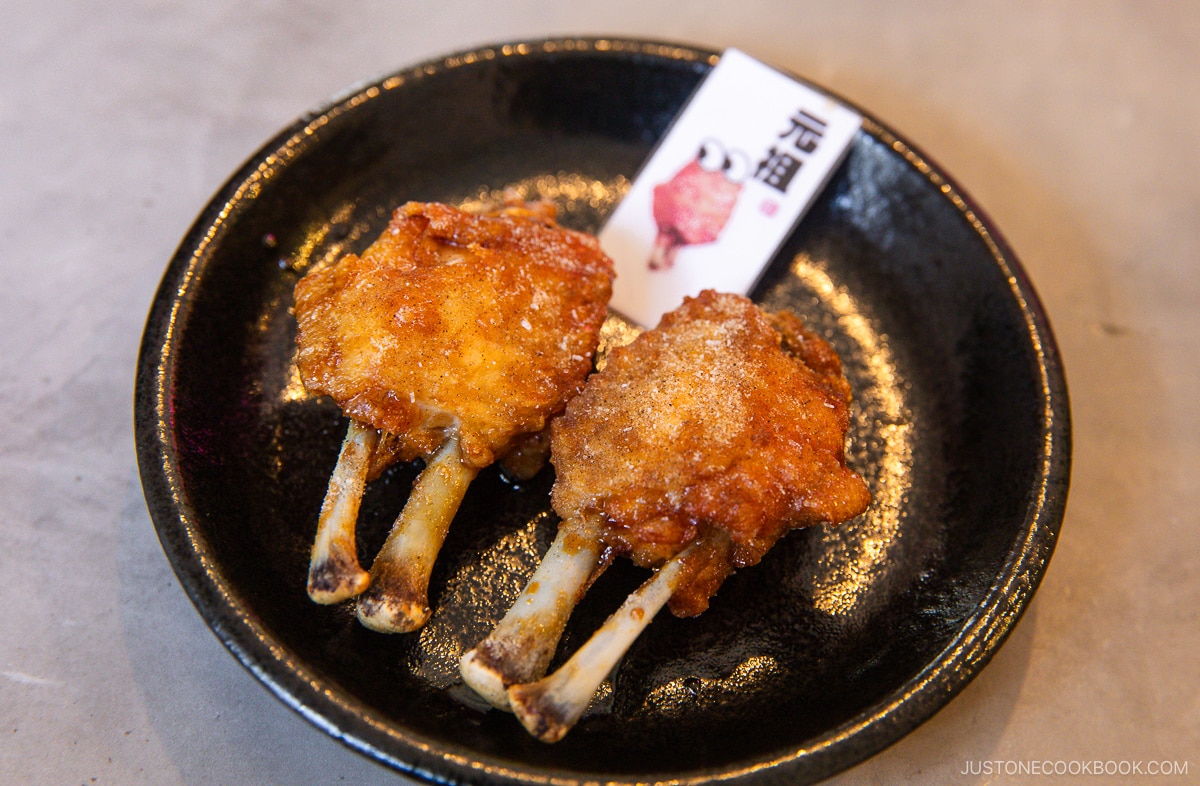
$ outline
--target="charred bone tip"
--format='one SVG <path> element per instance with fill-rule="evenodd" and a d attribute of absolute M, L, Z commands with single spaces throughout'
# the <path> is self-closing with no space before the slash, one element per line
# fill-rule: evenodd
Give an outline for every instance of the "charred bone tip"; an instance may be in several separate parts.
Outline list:
<path fill-rule="evenodd" d="M 510 710 L 508 695 L 509 684 L 488 654 L 482 643 L 464 654 L 460 661 L 460 673 L 465 683 L 481 697 L 494 707 L 503 710 Z"/>
<path fill-rule="evenodd" d="M 416 631 L 425 625 L 431 615 L 431 610 L 427 603 L 400 598 L 389 597 L 381 593 L 368 593 L 360 596 L 357 605 L 356 615 L 361 624 L 374 631 L 381 633 L 407 633 Z"/>
<path fill-rule="evenodd" d="M 546 683 L 538 682 L 529 684 L 515 685 L 509 688 L 508 697 L 512 710 L 525 729 L 534 737 L 545 743 L 554 743 L 560 741 L 575 724 L 578 720 L 578 714 L 567 707 L 548 699 Z"/>
<path fill-rule="evenodd" d="M 347 559 L 341 555 L 331 554 L 326 559 L 314 562 L 310 567 L 307 589 L 310 599 L 317 603 L 326 605 L 335 604 L 360 594 L 366 590 L 370 582 L 370 575 L 359 566 L 356 559 Z"/>

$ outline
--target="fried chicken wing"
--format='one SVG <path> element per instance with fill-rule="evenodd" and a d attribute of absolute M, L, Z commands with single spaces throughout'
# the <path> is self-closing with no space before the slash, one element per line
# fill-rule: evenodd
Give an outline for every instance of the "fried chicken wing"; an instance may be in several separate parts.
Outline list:
<path fill-rule="evenodd" d="M 836 354 L 789 312 L 767 316 L 745 298 L 706 291 L 663 318 L 658 328 L 610 354 L 604 373 L 597 375 L 552 428 L 552 457 L 557 477 L 552 494 L 553 508 L 566 520 L 598 512 L 606 523 L 601 537 L 607 547 L 646 567 L 655 567 L 679 552 L 706 527 L 717 527 L 729 535 L 733 567 L 753 566 L 789 528 L 824 522 L 839 522 L 860 514 L 870 500 L 864 482 L 844 464 L 850 390 Z M 680 590 L 670 604 L 682 616 L 701 612 L 708 598 Z"/>
<path fill-rule="evenodd" d="M 551 504 L 563 520 L 560 532 L 575 541 L 574 553 L 596 556 L 574 570 L 585 581 L 575 586 L 554 586 L 559 602 L 554 614 L 531 615 L 541 588 L 538 574 L 510 613 L 493 636 L 463 658 L 463 677 L 495 705 L 511 707 L 530 731 L 548 742 L 560 738 L 578 718 L 596 688 L 637 635 L 665 603 L 680 617 L 702 613 L 721 584 L 734 570 L 756 564 L 789 528 L 849 520 L 865 510 L 871 498 L 863 480 L 845 465 L 845 442 L 849 421 L 850 388 L 835 352 L 791 313 L 765 314 L 745 297 L 705 291 L 663 318 L 659 326 L 609 354 L 604 370 L 596 374 L 551 427 L 551 458 L 557 474 Z M 556 642 L 572 606 L 607 560 L 621 554 L 657 572 L 557 673 L 540 680 L 528 680 L 529 664 L 506 654 L 507 632 L 540 624 Z"/>
<path fill-rule="evenodd" d="M 477 471 L 512 453 L 528 468 L 529 447 L 538 445 L 549 420 L 580 390 L 590 370 L 611 291 L 612 263 L 591 236 L 559 227 L 549 204 L 517 205 L 479 215 L 436 203 L 407 203 L 396 211 L 386 229 L 367 250 L 302 278 L 295 290 L 299 374 L 309 392 L 330 396 L 352 420 L 343 454 L 329 491 L 361 493 L 362 484 L 395 461 L 423 458 L 429 462 L 371 571 L 370 586 L 359 600 L 359 619 L 377 630 L 412 630 L 427 619 L 426 589 L 432 562 L 465 489 Z M 353 519 L 358 502 L 338 507 L 327 499 L 310 570 L 310 595 L 320 602 L 336 602 L 363 590 L 354 553 Z M 365 446 L 360 431 L 378 433 L 373 445 Z"/>

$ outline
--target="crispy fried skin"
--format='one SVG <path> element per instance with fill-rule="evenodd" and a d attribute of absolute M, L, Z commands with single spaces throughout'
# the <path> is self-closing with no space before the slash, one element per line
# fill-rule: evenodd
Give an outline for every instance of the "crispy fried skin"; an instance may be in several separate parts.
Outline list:
<path fill-rule="evenodd" d="M 672 611 L 682 617 L 705 611 L 710 597 L 734 569 L 755 564 L 788 529 L 825 522 L 840 523 L 863 512 L 871 500 L 864 481 L 845 466 L 844 445 L 849 419 L 850 390 L 836 353 L 789 312 L 767 316 L 746 298 L 705 291 L 665 317 L 658 327 L 609 355 L 606 368 L 595 376 L 552 425 L 552 460 L 557 474 L 551 503 L 563 519 L 597 511 L 605 520 L 603 538 L 606 548 L 644 566 L 658 566 L 697 538 L 714 544 L 686 566 L 689 575 L 671 600 Z M 715 527 L 728 535 L 727 539 L 710 536 Z"/>
<path fill-rule="evenodd" d="M 464 464 L 480 469 L 519 444 L 526 435 L 535 434 L 580 390 L 590 370 L 611 289 L 612 265 L 591 236 L 556 226 L 550 205 L 514 206 L 480 216 L 437 203 L 408 203 L 396 210 L 386 231 L 359 256 L 349 255 L 333 266 L 307 275 L 296 287 L 298 367 L 307 390 L 332 397 L 349 417 L 385 432 L 371 470 L 374 476 L 389 462 L 430 455 L 443 443 L 447 431 L 457 427 Z"/>

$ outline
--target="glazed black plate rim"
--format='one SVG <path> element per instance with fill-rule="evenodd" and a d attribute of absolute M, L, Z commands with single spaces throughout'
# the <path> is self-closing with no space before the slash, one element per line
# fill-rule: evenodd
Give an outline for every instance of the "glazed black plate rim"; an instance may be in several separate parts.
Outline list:
<path fill-rule="evenodd" d="M 169 265 L 148 317 L 139 359 L 136 395 L 136 432 L 140 471 L 148 505 L 165 552 L 183 587 L 214 633 L 244 666 L 290 707 L 341 742 L 401 771 L 436 782 L 468 780 L 523 783 L 566 782 L 561 773 L 535 768 L 517 770 L 490 758 L 397 729 L 381 715 L 323 687 L 321 679 L 298 662 L 263 628 L 251 607 L 229 585 L 196 523 L 197 512 L 184 497 L 166 409 L 174 367 L 173 326 L 188 304 L 189 285 L 205 248 L 237 205 L 253 193 L 258 184 L 311 143 L 314 129 L 407 80 L 487 59 L 536 57 L 571 50 L 638 58 L 681 60 L 703 65 L 715 62 L 716 52 L 672 43 L 611 38 L 569 38 L 500 44 L 440 58 L 351 89 L 282 131 L 234 174 L 198 218 Z M 1018 621 L 1042 578 L 1061 525 L 1069 467 L 1069 425 L 1065 381 L 1048 320 L 1027 277 L 1004 240 L 964 192 L 924 155 L 864 111 L 864 132 L 888 145 L 945 194 L 988 244 L 1024 316 L 1041 365 L 1044 446 L 1038 487 L 1032 490 L 1022 538 L 1008 556 L 984 602 L 934 661 L 883 701 L 800 749 L 743 767 L 661 777 L 684 783 L 734 779 L 780 782 L 826 776 L 857 763 L 906 735 L 950 700 L 985 666 Z"/>

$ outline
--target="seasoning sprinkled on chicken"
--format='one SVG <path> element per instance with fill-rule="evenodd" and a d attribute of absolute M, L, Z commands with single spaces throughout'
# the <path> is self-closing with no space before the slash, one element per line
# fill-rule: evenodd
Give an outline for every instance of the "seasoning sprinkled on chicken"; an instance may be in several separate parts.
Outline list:
<path fill-rule="evenodd" d="M 745 297 L 705 291 L 663 318 L 659 326 L 614 352 L 552 426 L 551 457 L 557 473 L 551 504 L 562 519 L 559 536 L 546 559 L 571 566 L 538 574 L 493 634 L 463 658 L 463 678 L 496 706 L 511 708 L 534 735 L 551 742 L 561 738 L 580 717 L 597 687 L 663 604 L 680 617 L 704 612 L 713 594 L 734 570 L 753 565 L 791 528 L 849 520 L 863 512 L 871 500 L 864 481 L 844 463 L 851 391 L 835 351 L 790 312 L 767 315 Z M 603 567 L 620 554 L 656 572 L 556 673 L 541 679 L 573 606 Z"/>

